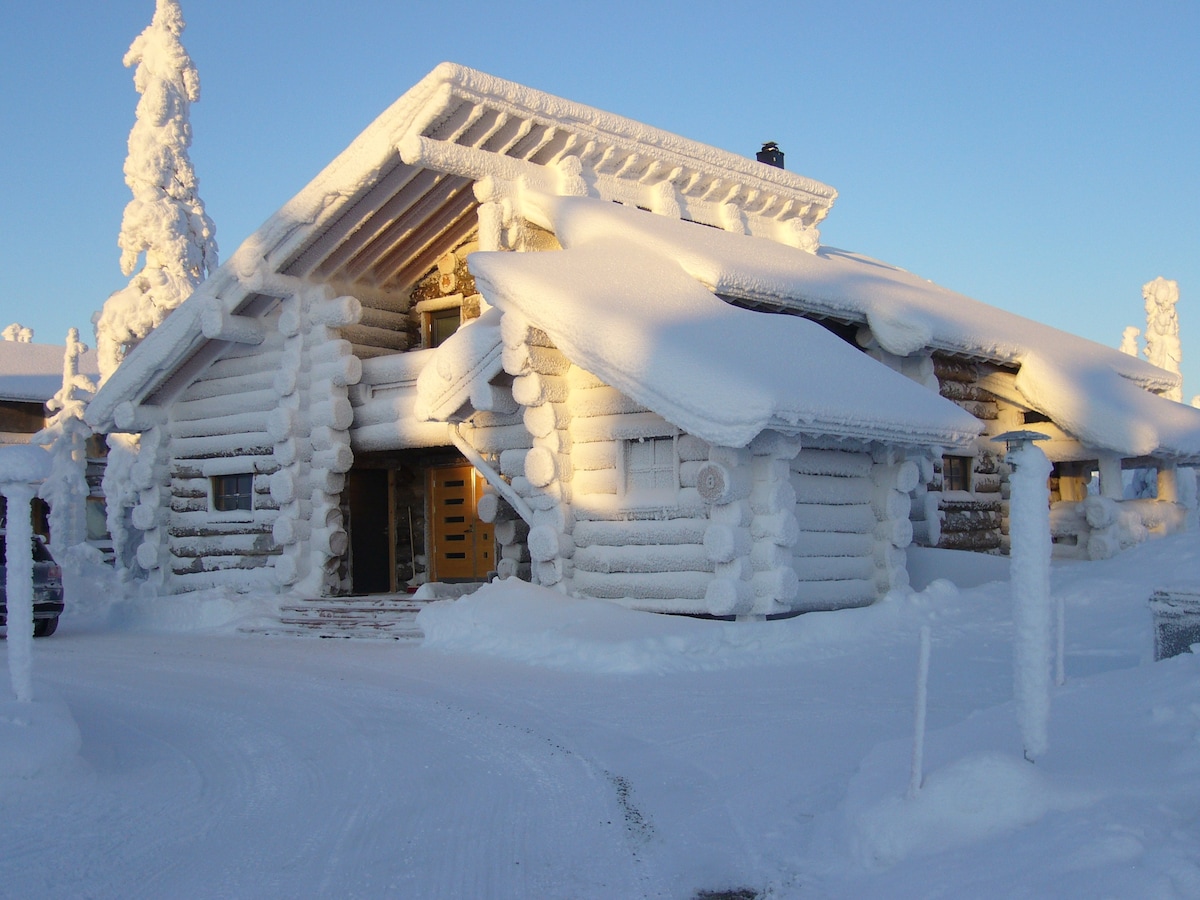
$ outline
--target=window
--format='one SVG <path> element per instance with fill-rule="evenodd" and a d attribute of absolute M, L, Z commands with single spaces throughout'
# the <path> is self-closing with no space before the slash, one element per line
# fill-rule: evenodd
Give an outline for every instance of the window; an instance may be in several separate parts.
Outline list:
<path fill-rule="evenodd" d="M 971 474 L 973 461 L 973 457 L 953 456 L 944 456 L 943 461 L 943 491 L 971 491 Z"/>
<path fill-rule="evenodd" d="M 424 313 L 425 320 L 426 346 L 431 348 L 439 346 L 459 329 L 461 322 L 461 305 L 448 308 Z"/>
<path fill-rule="evenodd" d="M 673 437 L 628 440 L 625 445 L 624 464 L 624 494 L 632 500 L 659 502 L 674 499 L 678 486 L 678 467 L 675 441 Z"/>
<path fill-rule="evenodd" d="M 253 475 L 248 473 L 236 474 L 213 476 L 211 480 L 212 496 L 212 506 L 215 511 L 224 512 L 253 509 Z"/>

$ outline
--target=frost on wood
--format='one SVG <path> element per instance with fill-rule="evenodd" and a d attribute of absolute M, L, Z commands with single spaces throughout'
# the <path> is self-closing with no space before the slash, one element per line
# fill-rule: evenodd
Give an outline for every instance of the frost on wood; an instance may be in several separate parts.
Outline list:
<path fill-rule="evenodd" d="M 48 448 L 52 461 L 51 477 L 43 484 L 40 494 L 49 504 L 50 534 L 53 553 L 58 560 L 66 560 L 68 549 L 86 540 L 86 504 L 90 489 L 86 479 L 87 441 L 93 432 L 84 420 L 86 405 L 95 391 L 93 380 L 79 372 L 79 357 L 88 350 L 79 340 L 78 329 L 71 328 L 67 335 L 63 364 L 63 380 L 61 389 L 46 405 L 53 414 L 45 427 L 31 438 L 31 442 Z"/>
<path fill-rule="evenodd" d="M 24 343 L 31 343 L 33 338 L 33 330 L 17 323 L 12 323 L 4 328 L 0 333 L 0 337 L 5 341 L 10 341 Z"/>
<path fill-rule="evenodd" d="M 1052 655 L 1051 642 L 1050 571 L 1051 545 L 1050 536 L 1048 479 L 1052 468 L 1045 454 L 1034 445 L 1028 444 L 1010 452 L 1008 458 L 1013 470 L 1010 476 L 1011 581 L 1014 629 L 1014 693 L 1018 720 L 1027 759 L 1033 760 L 1045 753 L 1048 743 Z"/>
<path fill-rule="evenodd" d="M 136 120 L 129 137 L 124 177 L 134 197 L 125 208 L 119 240 L 122 272 L 131 276 L 142 258 L 142 267 L 125 288 L 111 295 L 95 318 L 102 381 L 108 378 L 128 351 L 165 319 L 218 264 L 213 225 L 199 197 L 197 180 L 187 151 L 191 143 L 190 105 L 201 96 L 198 74 L 179 39 L 185 25 L 177 0 L 158 0 L 152 24 L 136 38 L 123 60 L 126 67 L 135 67 L 134 84 L 141 97 L 137 105 Z"/>
<path fill-rule="evenodd" d="M 1175 307 L 1179 299 L 1178 283 L 1160 276 L 1142 286 L 1147 318 L 1145 355 L 1151 363 L 1177 375 L 1181 372 L 1180 366 L 1182 357 L 1178 318 Z M 1167 398 L 1182 402 L 1182 387 L 1177 385 L 1162 394 Z"/>

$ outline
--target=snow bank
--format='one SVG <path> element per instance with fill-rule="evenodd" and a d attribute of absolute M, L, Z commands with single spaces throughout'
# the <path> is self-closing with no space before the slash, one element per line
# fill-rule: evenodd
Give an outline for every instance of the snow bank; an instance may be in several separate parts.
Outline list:
<path fill-rule="evenodd" d="M 905 599 L 897 593 L 871 607 L 826 613 L 811 613 L 791 619 L 757 623 L 715 621 L 634 611 L 607 601 L 566 597 L 558 592 L 511 578 L 485 585 L 469 596 L 431 604 L 419 613 L 417 621 L 425 635 L 423 648 L 488 655 L 552 669 L 603 674 L 659 673 L 722 670 L 841 655 L 857 646 L 866 637 L 911 630 L 914 609 L 954 592 L 943 582 L 931 587 L 929 593 Z"/>
<path fill-rule="evenodd" d="M 272 624 L 278 627 L 280 596 L 263 592 L 239 593 L 229 588 L 216 588 L 182 595 L 155 596 L 152 592 L 143 596 L 127 597 L 112 605 L 108 615 L 108 627 L 116 630 L 167 633 L 190 632 L 208 632 L 231 633 L 242 629 Z"/>
<path fill-rule="evenodd" d="M 890 866 L 914 855 L 931 855 L 977 842 L 1035 823 L 1051 811 L 1071 809 L 1087 804 L 1087 796 L 1058 789 L 1032 765 L 1020 758 L 995 752 L 984 752 L 960 759 L 927 776 L 922 789 L 911 799 L 896 794 L 868 808 L 851 812 L 855 848 L 861 863 L 866 866 Z"/>

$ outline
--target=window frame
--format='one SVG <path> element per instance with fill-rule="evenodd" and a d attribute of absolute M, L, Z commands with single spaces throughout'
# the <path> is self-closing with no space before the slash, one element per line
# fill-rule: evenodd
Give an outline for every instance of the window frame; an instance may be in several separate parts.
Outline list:
<path fill-rule="evenodd" d="M 619 460 L 620 466 L 618 481 L 620 498 L 627 505 L 645 507 L 677 504 L 680 487 L 680 464 L 677 435 L 656 435 L 621 440 Z M 634 488 L 631 477 L 639 473 L 669 473 L 670 487 Z M 634 445 L 652 444 L 651 462 L 648 467 L 640 465 L 633 467 L 631 458 Z M 658 448 L 666 446 L 669 441 L 669 462 L 657 462 Z"/>
<path fill-rule="evenodd" d="M 225 515 L 250 513 L 255 510 L 254 495 L 254 474 L 250 472 L 230 472 L 209 475 L 209 507 L 211 512 Z M 241 489 L 240 479 L 246 479 L 245 490 Z M 231 498 L 236 500 L 235 505 L 228 505 Z"/>
<path fill-rule="evenodd" d="M 943 492 L 954 492 L 971 493 L 974 469 L 974 457 L 958 455 L 943 455 L 942 460 L 942 484 Z M 963 471 L 954 471 L 960 465 Z"/>

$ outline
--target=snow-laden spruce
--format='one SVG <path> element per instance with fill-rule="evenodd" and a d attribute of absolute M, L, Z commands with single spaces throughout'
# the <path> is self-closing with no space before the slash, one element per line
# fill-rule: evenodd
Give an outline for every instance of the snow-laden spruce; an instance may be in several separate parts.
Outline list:
<path fill-rule="evenodd" d="M 54 556 L 61 561 L 66 559 L 68 549 L 86 540 L 86 504 L 90 489 L 86 479 L 87 441 L 93 432 L 84 420 L 87 402 L 95 392 L 95 385 L 91 378 L 80 372 L 80 358 L 88 349 L 79 340 L 78 328 L 70 328 L 67 336 L 63 361 L 63 387 L 46 404 L 53 414 L 44 428 L 32 437 L 31 442 L 46 447 L 52 458 L 51 476 L 44 484 L 40 493 L 50 506 L 50 534 Z"/>
<path fill-rule="evenodd" d="M 124 288 L 110 296 L 95 321 L 102 380 L 108 379 L 126 353 L 166 318 L 218 264 L 213 225 L 198 194 L 198 184 L 188 153 L 192 136 L 189 118 L 190 104 L 200 99 L 199 76 L 179 37 L 186 26 L 177 0 L 158 0 L 152 22 L 133 42 L 123 60 L 125 67 L 135 67 L 134 82 L 140 96 L 123 172 L 134 197 L 125 208 L 119 242 L 123 274 L 132 275 L 141 258 L 143 266 Z"/>
<path fill-rule="evenodd" d="M 0 333 L 0 340 L 22 343 L 31 343 L 33 338 L 33 330 L 20 324 L 14 322 L 4 328 Z"/>
<path fill-rule="evenodd" d="M 1181 373 L 1182 350 L 1180 341 L 1178 316 L 1175 308 L 1179 298 L 1178 283 L 1160 276 L 1142 286 L 1147 318 L 1145 355 L 1151 363 L 1177 375 Z M 1182 387 L 1177 385 L 1164 392 L 1163 396 L 1182 402 Z"/>

